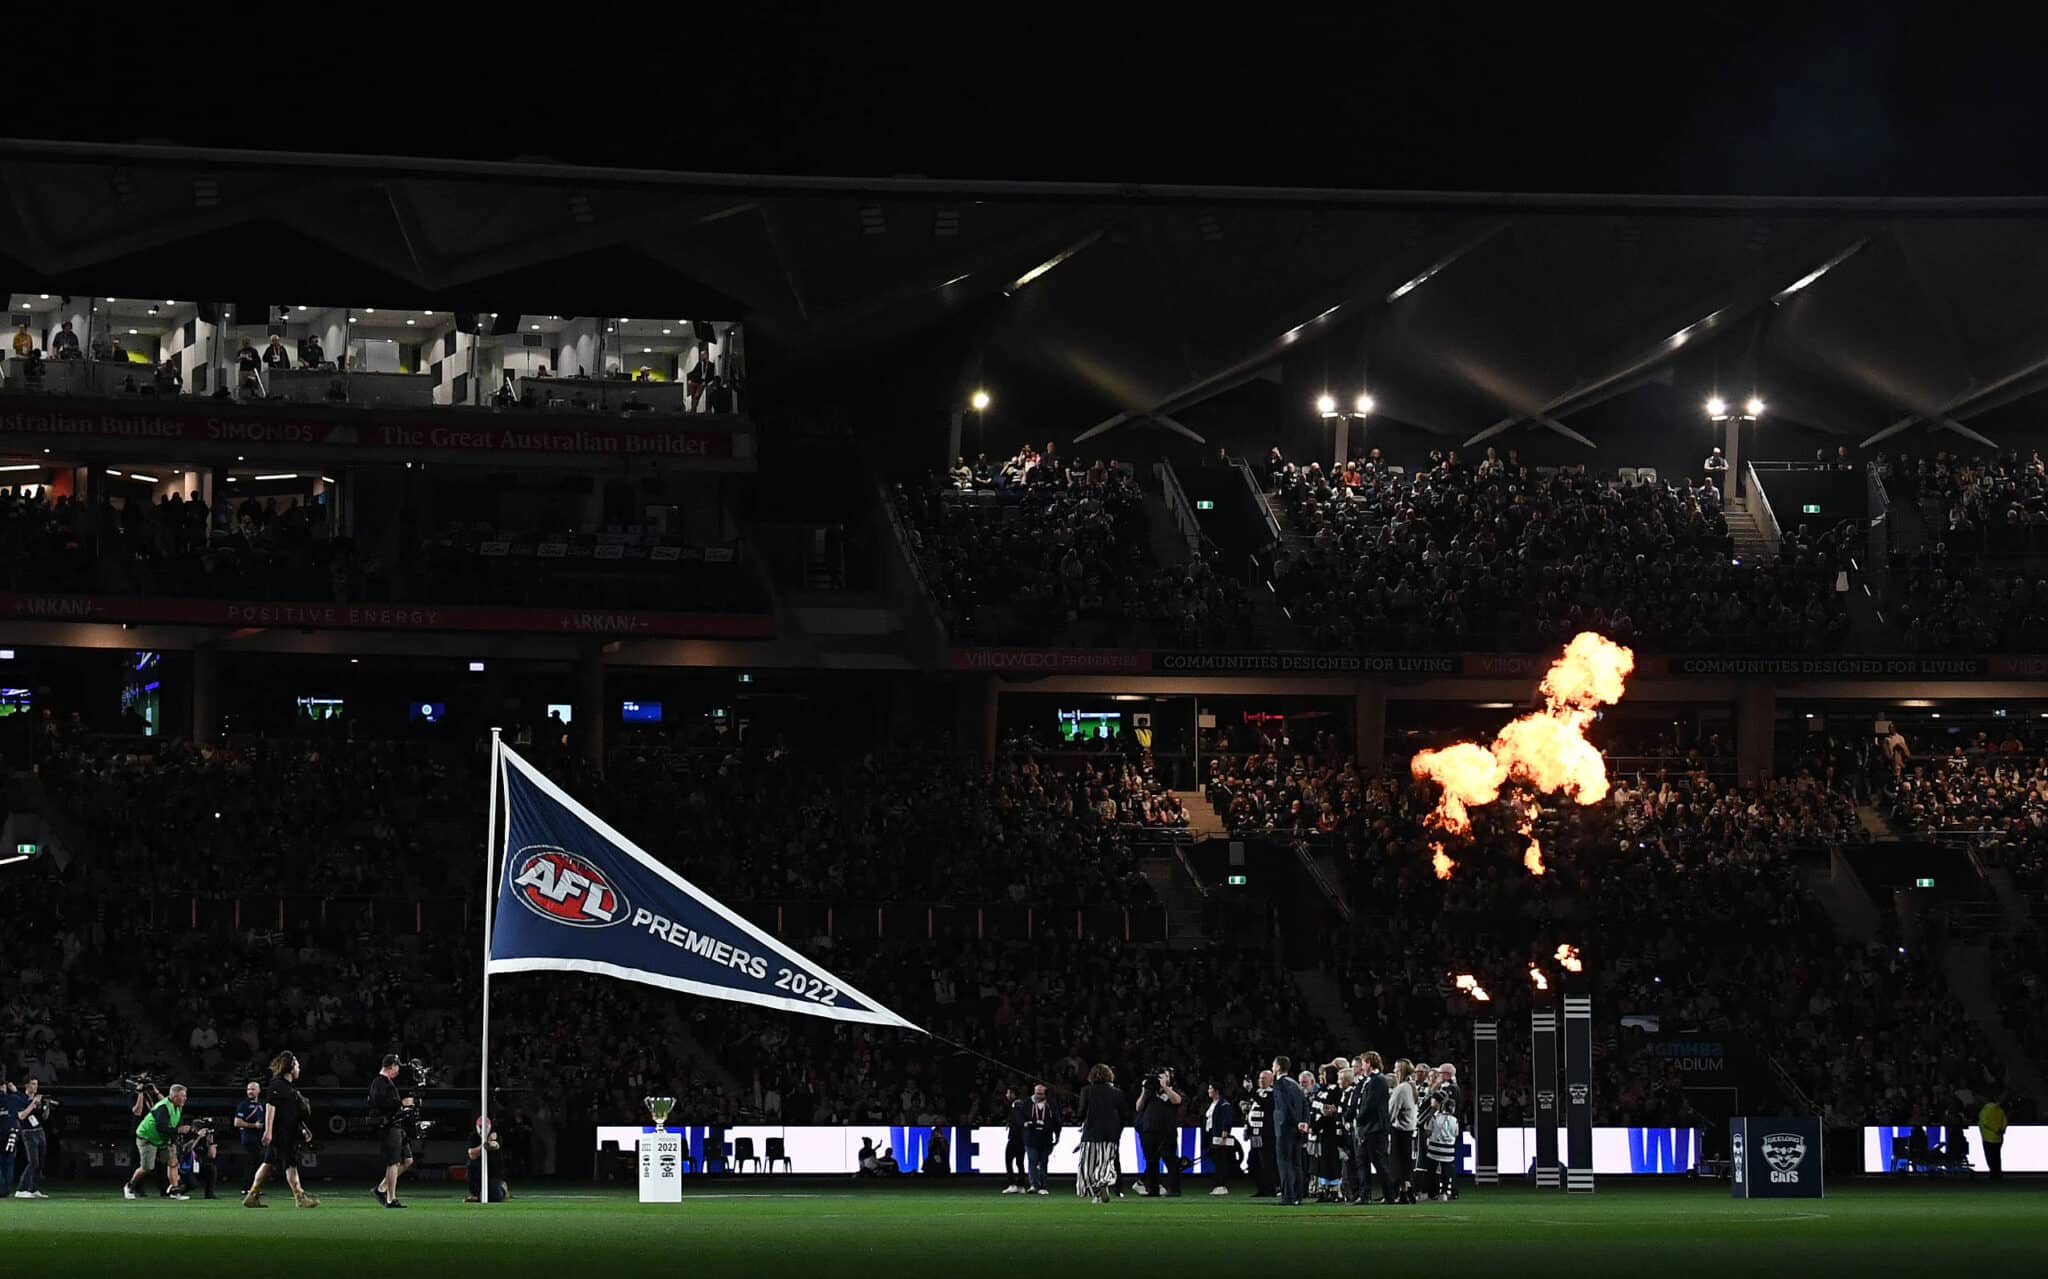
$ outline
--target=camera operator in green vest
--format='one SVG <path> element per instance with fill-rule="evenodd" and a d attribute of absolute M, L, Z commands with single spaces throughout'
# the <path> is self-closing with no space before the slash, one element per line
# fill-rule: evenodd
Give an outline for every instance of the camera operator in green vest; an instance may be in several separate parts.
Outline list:
<path fill-rule="evenodd" d="M 184 1200 L 189 1197 L 182 1190 L 176 1146 L 179 1137 L 192 1133 L 191 1125 L 185 1122 L 184 1109 L 188 1094 L 185 1085 L 174 1083 L 163 1098 L 148 1108 L 136 1129 L 137 1168 L 123 1190 L 124 1200 L 141 1198 L 136 1188 L 161 1162 L 168 1176 L 169 1199 Z"/>

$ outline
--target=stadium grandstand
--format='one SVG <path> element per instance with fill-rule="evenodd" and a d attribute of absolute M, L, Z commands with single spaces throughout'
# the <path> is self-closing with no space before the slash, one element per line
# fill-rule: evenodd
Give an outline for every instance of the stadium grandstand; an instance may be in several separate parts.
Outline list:
<path fill-rule="evenodd" d="M 909 1178 L 982 1173 L 976 1193 L 1006 1188 L 996 1147 L 1039 1082 L 1073 1136 L 1098 1062 L 1127 1086 L 1173 1071 L 1172 1169 L 1227 1192 L 1249 1137 L 1218 1147 L 1209 1088 L 1243 1115 L 1277 1055 L 1307 1067 L 1334 1124 L 1353 1096 L 1331 1057 L 1441 1064 L 1423 1106 L 1454 1121 L 1439 1197 L 1561 1174 L 1558 1047 L 1531 1023 L 1591 1006 L 1570 1084 L 1576 1177 L 1740 1178 L 1730 1121 L 1790 1115 L 1822 1132 L 1830 1194 L 1838 1182 L 2048 1173 L 2041 930 L 2048 917 L 2048 325 L 2040 208 L 2025 203 L 1512 196 L 1036 183 L 740 178 L 653 171 L 0 140 L 0 273 L 12 336 L 0 389 L 0 910 L 0 1077 L 56 1097 L 23 1197 L 121 1199 L 149 1075 L 223 1117 L 289 1048 L 315 1120 L 309 1191 L 362 1203 L 383 1167 L 366 1082 L 394 1052 L 426 1101 L 407 1192 L 462 1198 L 481 1090 L 512 1188 L 630 1195 L 649 1098 L 672 1098 L 691 1188 L 782 1158 L 797 1176 L 858 1176 L 863 1135 Z M 565 812 L 587 812 L 725 913 L 898 1019 L 842 1020 L 579 972 L 499 971 L 486 1004 L 478 847 L 517 816 L 493 728 Z M 1352 1128 L 1330 1129 L 1315 1193 L 1355 1202 Z M 1617 661 L 1608 693 L 1560 692 L 1589 634 Z M 259 1157 L 222 1126 L 221 1196 L 239 1198 Z M 1448 764 L 1471 751 L 1499 774 L 1464 803 Z M 1547 763 L 1506 763 L 1532 722 Z"/>

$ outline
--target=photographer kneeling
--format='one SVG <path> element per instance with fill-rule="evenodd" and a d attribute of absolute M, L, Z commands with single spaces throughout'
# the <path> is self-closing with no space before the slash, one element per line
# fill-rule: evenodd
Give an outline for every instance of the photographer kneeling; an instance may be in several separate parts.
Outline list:
<path fill-rule="evenodd" d="M 1138 1192 L 1156 1197 L 1162 1194 L 1156 1171 L 1163 1164 L 1167 1174 L 1165 1195 L 1175 1197 L 1181 1195 L 1181 1162 L 1177 1151 L 1179 1123 L 1183 1098 L 1173 1087 L 1173 1072 L 1169 1069 L 1162 1069 L 1144 1080 L 1137 1107 L 1143 1181 Z"/>
<path fill-rule="evenodd" d="M 196 1185 L 202 1190 L 204 1200 L 216 1199 L 219 1149 L 212 1119 L 201 1118 L 191 1121 L 189 1135 L 180 1138 L 176 1145 L 178 1156 L 177 1164 L 184 1185 Z"/>
<path fill-rule="evenodd" d="M 403 1208 L 407 1206 L 396 1197 L 397 1186 L 406 1164 L 405 1146 L 410 1117 L 417 1114 L 417 1098 L 401 1097 L 395 1081 L 400 1072 L 401 1060 L 396 1054 L 387 1054 L 382 1060 L 378 1074 L 371 1081 L 368 1097 L 368 1108 L 372 1123 L 376 1128 L 385 1175 L 376 1188 L 376 1195 L 386 1208 Z"/>
<path fill-rule="evenodd" d="M 479 1115 L 472 1132 L 472 1143 L 466 1150 L 467 1165 L 465 1179 L 469 1189 L 464 1202 L 478 1202 L 486 1197 L 490 1203 L 504 1202 L 510 1198 L 508 1185 L 500 1176 L 491 1176 L 487 1196 L 483 1163 L 486 1147 L 493 1156 L 500 1151 L 500 1143 L 494 1127 Z"/>
<path fill-rule="evenodd" d="M 162 1162 L 167 1174 L 169 1199 L 182 1200 L 189 1198 L 182 1190 L 178 1164 L 179 1160 L 175 1147 L 181 1136 L 192 1133 L 192 1126 L 184 1122 L 183 1111 L 188 1094 L 185 1085 L 173 1084 L 165 1096 L 147 1109 L 135 1131 L 137 1168 L 123 1188 L 123 1199 L 138 1200 L 137 1186 Z M 143 1103 L 144 1097 L 138 1093 L 138 1104 Z"/>

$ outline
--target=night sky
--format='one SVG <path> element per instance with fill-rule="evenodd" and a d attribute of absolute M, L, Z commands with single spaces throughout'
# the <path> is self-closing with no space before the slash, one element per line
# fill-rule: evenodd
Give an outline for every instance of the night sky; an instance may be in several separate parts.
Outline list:
<path fill-rule="evenodd" d="M 845 4 L 664 7 L 632 21 L 595 10 L 506 8 L 390 25 L 355 12 L 281 8 L 179 31 L 47 21 L 12 49 L 13 105 L 2 131 L 14 136 L 502 159 L 516 157 L 698 171 L 1488 190 L 1762 194 L 2039 194 L 2048 183 L 2048 96 L 2039 92 L 2034 39 L 1992 8 L 1868 4 L 1547 6 L 1515 14 L 1493 5 L 1347 6 L 1343 16 L 1273 18 L 1289 6 L 872 6 Z"/>

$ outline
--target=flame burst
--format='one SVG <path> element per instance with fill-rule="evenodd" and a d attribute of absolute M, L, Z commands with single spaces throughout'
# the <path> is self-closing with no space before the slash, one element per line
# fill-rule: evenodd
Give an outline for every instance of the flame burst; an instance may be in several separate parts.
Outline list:
<path fill-rule="evenodd" d="M 1436 877 L 1440 879 L 1450 879 L 1455 864 L 1440 841 L 1432 841 L 1430 845 L 1433 854 L 1432 863 Z"/>
<path fill-rule="evenodd" d="M 1529 976 L 1537 992 L 1546 992 L 1549 988 L 1549 983 L 1546 976 L 1539 968 L 1532 964 L 1529 969 Z"/>
<path fill-rule="evenodd" d="M 1592 631 L 1575 636 L 1540 684 L 1546 707 L 1511 721 L 1499 731 L 1490 747 L 1467 741 L 1416 754 L 1410 768 L 1416 778 L 1436 781 L 1443 790 L 1429 824 L 1453 834 L 1470 833 L 1470 807 L 1496 803 L 1503 787 L 1513 781 L 1539 792 L 1558 794 L 1584 806 L 1598 803 L 1608 795 L 1609 785 L 1602 757 L 1584 735 L 1599 707 L 1620 700 L 1635 662 L 1632 651 Z M 1518 825 L 1530 841 L 1523 862 L 1533 875 L 1545 873 L 1541 847 L 1533 834 L 1538 809 L 1531 799 Z M 1447 856 L 1434 844 L 1438 877 L 1448 877 Z"/>
<path fill-rule="evenodd" d="M 1456 974 L 1455 981 L 1455 988 L 1465 993 L 1476 1002 L 1490 1002 L 1490 997 L 1473 974 Z"/>
<path fill-rule="evenodd" d="M 1579 973 L 1583 971 L 1583 965 L 1578 948 L 1568 944 L 1561 944 L 1555 952 L 1555 958 L 1566 971 L 1574 973 Z"/>
<path fill-rule="evenodd" d="M 1517 828 L 1529 841 L 1524 855 L 1524 864 L 1529 873 L 1536 876 L 1544 875 L 1546 869 L 1542 856 L 1542 847 L 1534 832 L 1535 823 L 1541 812 L 1533 800 L 1525 805 L 1522 819 Z"/>

